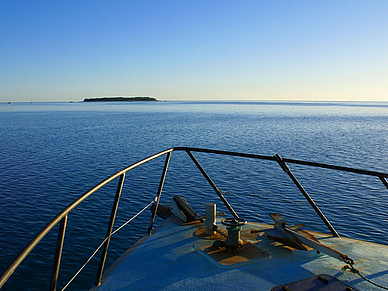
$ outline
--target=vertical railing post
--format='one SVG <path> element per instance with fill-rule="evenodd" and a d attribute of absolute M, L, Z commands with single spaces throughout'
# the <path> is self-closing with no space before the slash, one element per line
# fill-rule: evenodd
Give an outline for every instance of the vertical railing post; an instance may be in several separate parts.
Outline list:
<path fill-rule="evenodd" d="M 384 177 L 380 176 L 379 177 L 379 178 L 387 189 L 388 189 L 388 183 L 386 179 Z"/>
<path fill-rule="evenodd" d="M 101 284 L 101 280 L 105 262 L 106 260 L 107 252 L 109 245 L 113 227 L 116 215 L 119 202 L 125 176 L 124 172 L 120 177 L 116 192 L 116 194 L 112 209 L 108 227 L 106 234 L 106 240 L 103 249 L 96 278 L 95 285 L 99 286 Z"/>
<path fill-rule="evenodd" d="M 339 235 L 325 216 L 306 191 L 293 174 L 283 160 L 277 153 L 275 157 L 276 160 L 283 170 L 288 174 L 291 179 L 313 208 L 321 219 L 326 225 L 331 232 L 335 237 L 339 237 Z"/>
<path fill-rule="evenodd" d="M 239 217 L 232 207 L 225 198 L 217 187 L 197 160 L 191 152 L 187 150 L 186 152 L 203 175 L 224 204 L 235 218 L 239 218 Z"/>
<path fill-rule="evenodd" d="M 65 233 L 67 221 L 67 215 L 61 219 L 57 240 L 56 247 L 56 248 L 53 266 L 51 277 L 50 286 L 50 291 L 55 291 L 57 286 L 57 282 L 58 278 L 61 259 L 63 247 Z"/>
<path fill-rule="evenodd" d="M 171 155 L 171 152 L 169 152 L 166 157 L 166 158 L 162 174 L 161 179 L 159 185 L 156 202 L 154 211 L 153 211 L 149 226 L 148 230 L 148 234 L 151 235 L 152 230 L 154 221 L 156 216 L 156 213 L 158 209 L 159 204 L 162 191 L 166 175 L 170 159 Z"/>

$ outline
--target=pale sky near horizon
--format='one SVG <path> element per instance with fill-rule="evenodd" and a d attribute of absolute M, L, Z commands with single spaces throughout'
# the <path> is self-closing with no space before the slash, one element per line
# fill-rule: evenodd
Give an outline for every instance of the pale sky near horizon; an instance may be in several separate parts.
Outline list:
<path fill-rule="evenodd" d="M 188 0 L 160 1 L 24 1 L 0 1 L 0 101 L 77 101 L 89 97 L 118 96 L 151 96 L 163 100 L 316 100 L 388 101 L 388 1 L 194 1 Z"/>

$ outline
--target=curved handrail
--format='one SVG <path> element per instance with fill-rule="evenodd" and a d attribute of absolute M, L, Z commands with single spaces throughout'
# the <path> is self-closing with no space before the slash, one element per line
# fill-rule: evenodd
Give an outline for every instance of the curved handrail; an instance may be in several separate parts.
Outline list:
<path fill-rule="evenodd" d="M 216 154 L 249 158 L 272 161 L 277 161 L 284 170 L 290 172 L 285 163 L 304 165 L 308 166 L 331 169 L 361 174 L 375 176 L 379 178 L 388 190 L 388 184 L 386 180 L 388 177 L 388 173 L 377 172 L 358 169 L 327 164 L 290 159 L 281 159 L 278 155 L 269 156 L 243 153 L 208 149 L 187 147 L 174 147 L 157 153 L 130 165 L 102 181 L 87 191 L 82 195 L 76 199 L 65 208 L 48 223 L 27 245 L 3 272 L 0 277 L 0 289 L 2 287 L 20 264 L 43 238 L 61 221 L 61 231 L 63 236 L 66 223 L 67 215 L 83 201 L 99 189 L 118 177 L 122 177 L 121 181 L 121 188 L 125 173 L 141 165 L 166 154 L 170 154 L 174 151 L 183 151 L 187 152 L 196 165 L 228 208 L 233 215 L 238 217 L 237 215 L 223 196 L 191 153 L 192 152 L 198 152 Z M 304 196 L 309 200 L 315 205 L 311 198 L 301 190 Z M 158 201 L 161 193 L 161 186 L 159 186 Z M 300 190 L 300 183 L 293 180 Z M 168 162 L 166 162 L 164 173 L 167 169 Z M 57 255 L 60 261 L 61 250 Z M 327 225 L 325 217 L 321 217 Z M 52 286 L 52 290 L 55 290 L 56 286 Z M 150 225 L 152 226 L 153 220 Z"/>
<path fill-rule="evenodd" d="M 117 178 L 127 172 L 149 161 L 159 157 L 174 150 L 172 148 L 148 157 L 125 168 L 117 172 L 90 189 L 78 198 L 71 203 L 65 208 L 46 225 L 26 246 L 13 261 L 5 270 L 0 277 L 0 288 L 1 288 L 20 264 L 44 237 L 63 219 L 76 207 L 87 198 L 99 189 L 113 180 Z"/>

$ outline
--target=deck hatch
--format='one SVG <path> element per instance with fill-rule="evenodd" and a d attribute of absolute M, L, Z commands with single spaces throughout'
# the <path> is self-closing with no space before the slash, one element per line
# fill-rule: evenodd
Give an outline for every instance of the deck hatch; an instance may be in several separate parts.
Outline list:
<path fill-rule="evenodd" d="M 343 290 L 349 291 L 353 290 L 357 291 L 358 290 L 343 282 L 329 275 L 325 274 L 322 274 L 292 282 L 280 285 L 272 288 L 271 291 L 308 291 L 306 290 L 313 291 L 334 291 Z"/>

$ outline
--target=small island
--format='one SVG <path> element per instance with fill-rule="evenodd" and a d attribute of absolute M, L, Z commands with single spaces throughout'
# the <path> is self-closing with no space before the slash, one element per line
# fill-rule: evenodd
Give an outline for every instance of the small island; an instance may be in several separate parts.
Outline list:
<path fill-rule="evenodd" d="M 151 97 L 99 97 L 97 98 L 86 98 L 85 97 L 84 102 L 129 102 L 148 101 L 159 101 L 155 98 Z"/>

